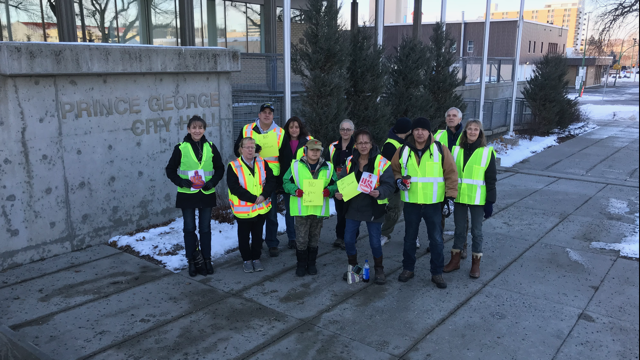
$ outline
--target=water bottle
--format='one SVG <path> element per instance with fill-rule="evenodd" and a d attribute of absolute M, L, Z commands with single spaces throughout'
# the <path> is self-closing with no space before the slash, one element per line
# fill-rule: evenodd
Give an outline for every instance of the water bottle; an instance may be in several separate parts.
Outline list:
<path fill-rule="evenodd" d="M 370 275 L 370 267 L 367 259 L 365 262 L 363 270 L 363 282 L 367 283 L 368 281 L 369 283 Z"/>

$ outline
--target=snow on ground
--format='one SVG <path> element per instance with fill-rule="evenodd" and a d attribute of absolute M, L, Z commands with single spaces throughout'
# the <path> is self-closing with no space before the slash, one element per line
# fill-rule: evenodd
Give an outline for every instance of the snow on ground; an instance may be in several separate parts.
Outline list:
<path fill-rule="evenodd" d="M 616 120 L 639 120 L 639 106 L 627 105 L 606 105 L 586 104 L 579 107 L 583 110 L 589 118 L 593 119 Z"/>
<path fill-rule="evenodd" d="M 612 250 L 619 250 L 621 256 L 636 258 L 640 258 L 640 250 L 639 246 L 640 238 L 640 213 L 634 214 L 636 226 L 634 230 L 625 234 L 626 236 L 618 243 L 592 242 L 590 246 L 592 248 Z M 631 216 L 627 214 L 630 210 L 628 206 L 628 201 L 612 198 L 610 198 L 608 208 L 607 207 L 608 213 L 629 216 Z"/>
<path fill-rule="evenodd" d="M 608 212 L 615 214 L 625 215 L 625 214 L 631 210 L 629 210 L 627 202 L 622 200 L 611 198 L 610 200 L 609 198 Z"/>
<path fill-rule="evenodd" d="M 579 254 L 571 249 L 567 248 L 566 247 L 566 251 L 571 261 L 577 262 L 584 266 L 586 268 L 588 268 L 589 267 L 585 259 Z"/>

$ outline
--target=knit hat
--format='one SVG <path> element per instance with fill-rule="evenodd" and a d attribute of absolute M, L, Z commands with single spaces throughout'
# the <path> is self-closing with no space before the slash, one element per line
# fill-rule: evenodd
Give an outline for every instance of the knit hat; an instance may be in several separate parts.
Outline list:
<path fill-rule="evenodd" d="M 405 134 L 412 130 L 412 126 L 411 121 L 409 118 L 403 117 L 397 119 L 395 124 L 393 128 L 393 132 L 396 134 Z"/>
<path fill-rule="evenodd" d="M 420 128 L 428 130 L 430 133 L 432 130 L 431 125 L 429 120 L 423 117 L 419 117 L 415 119 L 414 119 L 412 123 L 412 130 L 415 130 L 416 128 Z"/>

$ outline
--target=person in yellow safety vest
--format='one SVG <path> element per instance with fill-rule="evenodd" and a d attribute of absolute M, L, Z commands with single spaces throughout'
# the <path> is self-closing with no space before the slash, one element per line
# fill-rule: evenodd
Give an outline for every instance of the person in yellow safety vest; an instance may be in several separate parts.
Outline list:
<path fill-rule="evenodd" d="M 433 139 L 430 122 L 425 118 L 419 118 L 412 120 L 412 134 L 406 138 L 405 143 L 396 153 L 392 160 L 392 167 L 404 206 L 405 232 L 403 258 L 403 270 L 399 276 L 398 281 L 405 282 L 414 277 L 414 271 L 416 259 L 416 247 L 415 240 L 418 234 L 420 223 L 424 218 L 426 224 L 431 252 L 431 281 L 435 283 L 438 288 L 446 288 L 447 285 L 442 276 L 444 264 L 442 231 L 441 226 L 441 217 L 443 213 L 441 203 L 445 202 L 445 215 L 450 216 L 454 209 L 454 201 L 458 191 L 457 185 L 458 177 L 456 167 L 449 149 Z"/>
<path fill-rule="evenodd" d="M 399 148 L 404 144 L 404 140 L 411 132 L 411 119 L 404 117 L 397 119 L 395 125 L 389 130 L 387 139 L 381 151 L 381 155 L 389 161 L 391 161 L 398 148 Z M 389 197 L 389 206 L 388 206 L 381 232 L 381 243 L 383 246 L 389 241 L 398 219 L 402 211 L 403 203 L 400 199 L 400 194 L 398 189 L 396 188 L 395 192 Z M 419 249 L 419 243 L 418 239 L 416 244 Z"/>
<path fill-rule="evenodd" d="M 225 168 L 218 150 L 216 146 L 207 140 L 204 134 L 206 129 L 206 123 L 200 116 L 194 116 L 188 121 L 187 128 L 188 134 L 184 137 L 183 141 L 175 146 L 171 157 L 166 167 L 166 175 L 177 187 L 176 207 L 182 209 L 185 253 L 189 265 L 188 270 L 190 276 L 213 274 L 214 270 L 211 261 L 211 216 L 212 208 L 216 206 L 216 200 L 215 187 L 223 177 Z M 198 248 L 198 237 L 196 233 L 196 221 L 195 214 L 197 208 L 199 213 L 199 225 L 200 245 Z M 195 251 L 199 248 L 205 264 L 200 263 L 200 254 Z"/>
<path fill-rule="evenodd" d="M 304 156 L 305 146 L 309 140 L 314 139 L 309 134 L 302 120 L 295 115 L 287 121 L 284 127 L 285 132 L 283 145 L 280 149 L 279 156 L 281 174 L 286 174 L 294 160 L 299 160 Z M 285 192 L 283 199 L 286 211 L 285 215 L 286 231 L 288 239 L 288 249 L 296 249 L 296 234 L 294 218 L 290 215 L 289 202 L 290 195 Z M 287 178 L 283 177 L 283 185 Z"/>
<path fill-rule="evenodd" d="M 323 157 L 332 163 L 335 167 L 337 175 L 339 174 L 345 165 L 347 158 L 351 156 L 355 147 L 355 140 L 352 135 L 354 134 L 355 127 L 352 121 L 348 119 L 344 119 L 339 125 L 340 139 L 330 144 Z M 345 250 L 344 236 L 346 221 L 345 217 L 344 202 L 336 199 L 335 206 L 337 215 L 336 234 L 336 238 L 333 244 L 334 247 L 339 247 Z"/>
<path fill-rule="evenodd" d="M 307 142 L 306 149 L 306 155 L 299 160 L 294 160 L 290 168 L 282 179 L 285 192 L 290 195 L 290 202 L 289 207 L 291 215 L 295 217 L 295 224 L 297 237 L 296 250 L 297 262 L 296 275 L 301 277 L 307 273 L 311 275 L 317 275 L 316 259 L 318 254 L 318 244 L 324 219 L 330 217 L 330 205 L 329 198 L 333 196 L 337 189 L 337 178 L 332 164 L 321 157 L 323 149 L 322 144 L 318 139 L 312 139 Z M 305 198 L 311 189 L 307 187 L 314 185 L 309 182 L 314 180 L 317 189 L 322 191 L 321 205 L 304 205 Z"/>
<path fill-rule="evenodd" d="M 445 112 L 445 126 L 443 130 L 436 131 L 434 135 L 435 140 L 439 142 L 452 152 L 453 146 L 459 145 L 460 138 L 463 128 L 461 123 L 463 119 L 463 113 L 458 107 L 452 107 Z M 462 260 L 467 258 L 467 242 L 465 241 L 461 255 Z M 445 225 L 445 216 L 442 216 L 442 228 L 444 233 Z M 427 252 L 431 251 L 427 246 Z"/>
<path fill-rule="evenodd" d="M 277 237 L 278 224 L 277 217 L 277 208 L 278 208 L 276 191 L 281 185 L 281 177 L 279 157 L 279 151 L 283 143 L 284 137 L 284 130 L 274 123 L 274 113 L 275 109 L 272 103 L 263 103 L 260 107 L 258 118 L 255 122 L 245 125 L 239 135 L 234 148 L 237 156 L 240 156 L 239 149 L 240 140 L 246 137 L 253 138 L 262 148 L 262 157 L 268 164 L 276 178 L 277 184 L 270 196 L 272 200 L 272 210 L 266 215 L 266 228 L 265 241 L 269 249 L 269 256 L 274 257 L 279 256 L 279 241 Z"/>
<path fill-rule="evenodd" d="M 358 264 L 356 246 L 357 232 L 362 221 L 366 222 L 369 235 L 369 242 L 374 260 L 374 282 L 381 285 L 386 283 L 383 264 L 383 255 L 381 241 L 381 229 L 388 202 L 388 197 L 392 195 L 395 190 L 393 174 L 390 168 L 390 162 L 379 153 L 378 149 L 373 142 L 373 138 L 370 132 L 362 129 L 355 132 L 356 146 L 352 157 L 348 158 L 338 178 L 343 178 L 353 173 L 362 188 L 372 188 L 368 193 L 362 192 L 349 200 L 345 202 L 345 215 L 346 219 L 345 236 L 345 242 L 348 261 L 348 270 L 343 279 L 347 280 L 349 271 Z M 336 199 L 342 200 L 344 195 L 337 191 Z M 377 181 L 373 182 L 372 173 Z M 368 184 L 367 178 L 371 178 Z"/>
<path fill-rule="evenodd" d="M 237 231 L 239 248 L 243 261 L 243 271 L 248 273 L 265 270 L 260 262 L 262 243 L 262 234 L 266 216 L 273 206 L 271 197 L 277 184 L 272 171 L 264 159 L 257 155 L 262 150 L 253 138 L 245 138 L 240 141 L 239 145 L 241 156 L 237 159 L 229 163 L 227 171 L 227 181 L 230 205 L 237 222 Z"/>
<path fill-rule="evenodd" d="M 483 241 L 482 224 L 483 218 L 488 219 L 493 214 L 493 206 L 497 197 L 496 185 L 497 177 L 495 154 L 493 147 L 488 146 L 482 127 L 482 123 L 478 120 L 471 120 L 466 123 L 465 129 L 460 138 L 460 145 L 453 148 L 453 157 L 457 167 L 458 175 L 458 195 L 455 201 L 454 218 L 455 225 L 454 242 L 449 263 L 444 268 L 444 273 L 460 269 L 460 263 L 462 247 L 467 237 L 468 212 L 471 214 L 472 256 L 472 264 L 469 276 L 477 279 L 480 275 L 480 265 Z"/>

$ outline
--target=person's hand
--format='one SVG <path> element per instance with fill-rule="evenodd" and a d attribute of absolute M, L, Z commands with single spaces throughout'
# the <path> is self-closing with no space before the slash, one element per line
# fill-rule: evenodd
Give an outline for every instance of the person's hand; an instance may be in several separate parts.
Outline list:
<path fill-rule="evenodd" d="M 265 200 L 265 198 L 261 195 L 257 197 L 255 204 L 260 204 L 264 202 Z"/>
<path fill-rule="evenodd" d="M 202 190 L 207 191 L 208 191 L 214 188 L 215 186 L 213 180 L 210 180 L 206 182 L 202 188 Z"/>
<path fill-rule="evenodd" d="M 343 198 L 342 194 L 340 192 L 336 192 L 335 194 L 335 198 L 338 200 L 342 200 Z"/>
<path fill-rule="evenodd" d="M 447 218 L 454 212 L 454 198 L 448 197 L 444 199 L 444 206 L 441 214 Z"/>
<path fill-rule="evenodd" d="M 405 181 L 404 179 L 398 178 L 396 181 L 397 187 L 402 191 L 408 191 L 409 189 L 409 187 Z"/>
<path fill-rule="evenodd" d="M 201 189 L 205 184 L 205 182 L 200 173 L 195 173 L 194 176 L 190 177 L 190 179 L 192 183 L 192 187 L 196 189 Z"/>
<path fill-rule="evenodd" d="M 303 190 L 299 189 L 298 188 L 295 192 L 295 196 L 298 197 L 302 197 L 303 195 Z"/>
<path fill-rule="evenodd" d="M 486 202 L 484 206 L 484 218 L 487 219 L 491 217 L 493 212 L 493 202 Z"/>
<path fill-rule="evenodd" d="M 188 188 L 190 189 L 191 188 L 193 184 L 190 180 L 186 179 L 181 179 L 179 183 L 179 187 Z"/>
<path fill-rule="evenodd" d="M 326 187 L 323 191 L 323 196 L 326 197 L 330 197 L 330 190 L 327 188 Z"/>
<path fill-rule="evenodd" d="M 373 190 L 369 192 L 369 195 L 375 198 L 378 198 L 380 194 L 378 190 Z"/>

